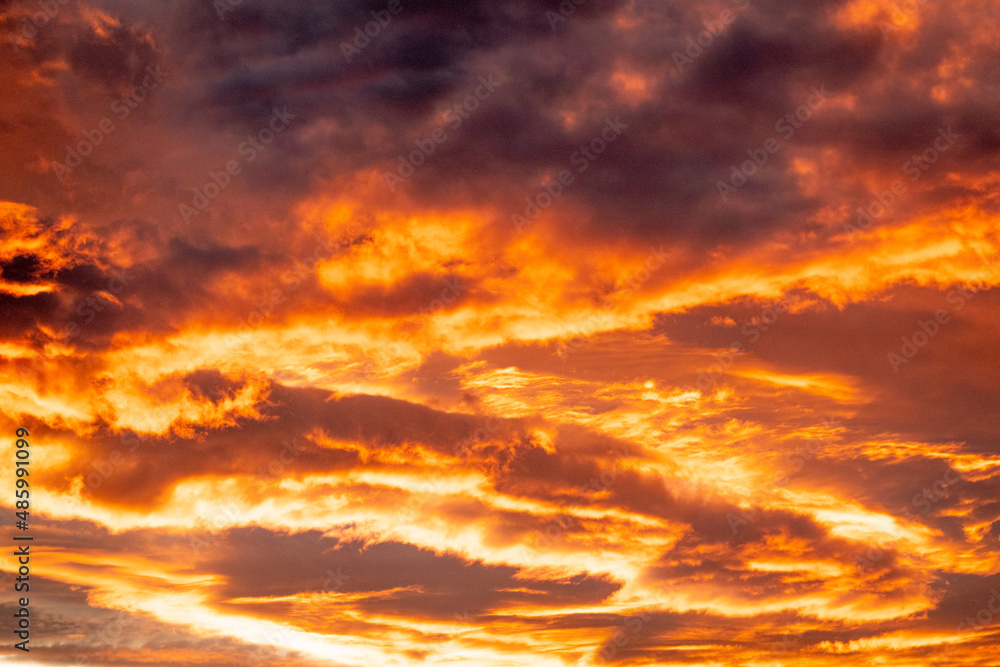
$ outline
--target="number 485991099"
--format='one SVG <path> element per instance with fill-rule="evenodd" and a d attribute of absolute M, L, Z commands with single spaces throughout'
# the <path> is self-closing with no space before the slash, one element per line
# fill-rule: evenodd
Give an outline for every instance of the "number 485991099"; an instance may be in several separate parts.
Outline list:
<path fill-rule="evenodd" d="M 17 513 L 17 517 L 23 521 L 27 521 L 30 495 L 29 489 L 30 485 L 26 477 L 30 476 L 28 468 L 30 461 L 30 443 L 24 438 L 30 435 L 27 429 L 18 428 L 16 432 L 18 439 L 16 443 L 16 462 L 17 466 L 16 471 L 17 478 L 16 485 L 17 489 L 16 494 L 17 499 L 16 504 L 17 510 L 24 510 Z"/>

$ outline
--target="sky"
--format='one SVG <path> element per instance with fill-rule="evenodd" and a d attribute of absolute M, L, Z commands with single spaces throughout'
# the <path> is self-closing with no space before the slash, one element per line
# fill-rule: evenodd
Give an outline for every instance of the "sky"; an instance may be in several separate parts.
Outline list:
<path fill-rule="evenodd" d="M 1000 641 L 1000 198 L 1000 12 L 985 0 L 352 0 L 341 2 L 258 0 L 8 0 L 0 2 L 0 443 L 4 515 L 14 529 L 16 430 L 30 432 L 30 652 L 15 648 L 15 549 L 2 559 L 3 662 L 26 666 L 416 666 L 997 666 Z"/>

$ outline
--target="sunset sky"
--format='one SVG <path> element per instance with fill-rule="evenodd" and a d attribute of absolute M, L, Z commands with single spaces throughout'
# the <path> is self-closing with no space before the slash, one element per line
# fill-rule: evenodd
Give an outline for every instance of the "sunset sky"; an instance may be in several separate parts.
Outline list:
<path fill-rule="evenodd" d="M 13 544 L 16 429 L 31 431 L 31 653 L 15 649 L 14 547 L 3 560 L 3 662 L 33 666 L 351 666 L 1000 666 L 1000 15 L 996 2 L 967 0 L 200 0 L 0 0 L 0 369 L 0 499 Z"/>

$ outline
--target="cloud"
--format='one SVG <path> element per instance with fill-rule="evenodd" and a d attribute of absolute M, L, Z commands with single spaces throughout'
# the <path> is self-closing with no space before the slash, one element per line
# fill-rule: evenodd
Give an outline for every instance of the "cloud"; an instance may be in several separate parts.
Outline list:
<path fill-rule="evenodd" d="M 75 0 L 48 12 L 33 0 L 2 3 L 0 164 L 0 423 L 31 431 L 32 520 L 48 541 L 37 565 L 40 656 L 54 665 L 83 653 L 96 664 L 343 664 L 800 663 L 865 662 L 974 664 L 995 639 L 997 618 L 958 627 L 989 604 L 1000 525 L 996 405 L 997 233 L 995 11 L 978 0 L 941 5 L 877 0 L 665 2 L 635 0 L 420 2 L 287 3 L 265 0 L 157 4 Z M 121 611 L 132 628 L 106 647 L 91 641 Z"/>

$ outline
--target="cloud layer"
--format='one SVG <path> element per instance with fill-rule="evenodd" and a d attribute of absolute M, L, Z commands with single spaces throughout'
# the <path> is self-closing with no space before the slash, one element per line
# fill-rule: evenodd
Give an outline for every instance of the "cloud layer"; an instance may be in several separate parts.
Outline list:
<path fill-rule="evenodd" d="M 1000 636 L 1000 453 L 998 333 L 998 19 L 991 3 L 862 0 L 574 1 L 281 3 L 274 0 L 13 2 L 0 5 L 0 89 L 6 102 L 0 112 L 0 422 L 32 432 L 34 664 L 181 665 L 642 665 L 987 665 Z"/>

